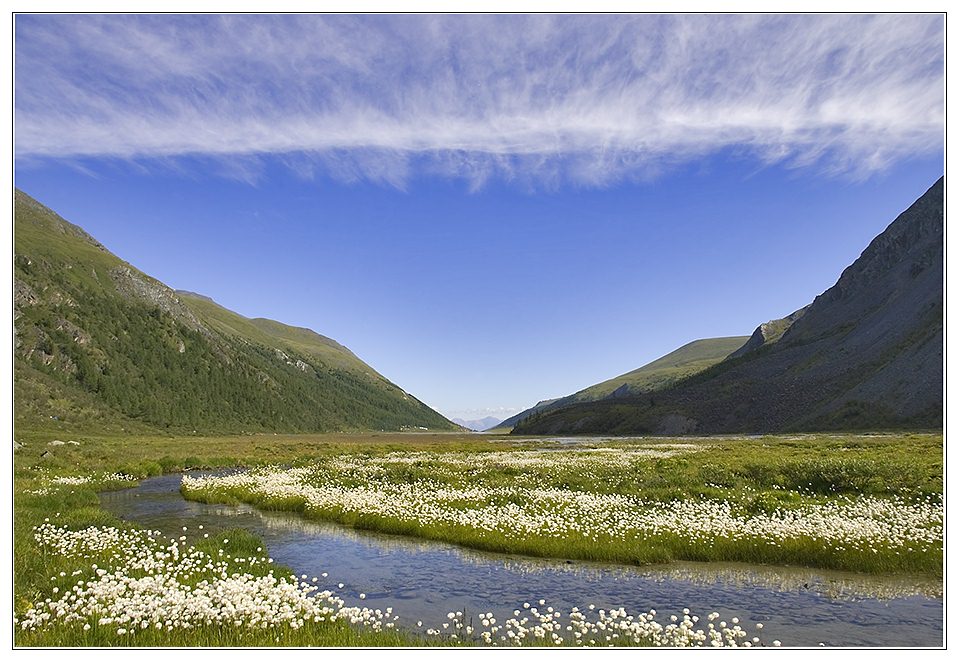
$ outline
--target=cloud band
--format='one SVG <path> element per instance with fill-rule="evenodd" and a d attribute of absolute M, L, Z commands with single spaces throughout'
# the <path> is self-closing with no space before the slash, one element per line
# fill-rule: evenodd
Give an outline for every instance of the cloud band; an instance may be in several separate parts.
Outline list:
<path fill-rule="evenodd" d="M 371 179 L 401 186 L 414 173 L 462 177 L 478 185 L 493 177 L 538 183 L 568 181 L 596 185 L 653 174 L 673 164 L 731 148 L 757 160 L 862 175 L 882 170 L 898 159 L 942 150 L 944 118 L 944 23 L 940 15 L 704 16 L 119 16 L 21 15 L 16 20 L 15 142 L 19 159 L 79 158 L 164 159 L 194 156 L 219 159 L 277 157 L 305 176 L 321 171 L 346 179 Z"/>

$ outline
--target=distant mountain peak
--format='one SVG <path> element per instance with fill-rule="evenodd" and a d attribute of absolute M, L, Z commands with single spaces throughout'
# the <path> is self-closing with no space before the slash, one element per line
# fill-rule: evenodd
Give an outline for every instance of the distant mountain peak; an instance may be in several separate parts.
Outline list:
<path fill-rule="evenodd" d="M 490 416 L 479 419 L 473 420 L 467 420 L 460 418 L 455 418 L 451 420 L 455 423 L 468 429 L 479 432 L 480 431 L 484 431 L 496 427 L 500 422 L 499 418 Z"/>

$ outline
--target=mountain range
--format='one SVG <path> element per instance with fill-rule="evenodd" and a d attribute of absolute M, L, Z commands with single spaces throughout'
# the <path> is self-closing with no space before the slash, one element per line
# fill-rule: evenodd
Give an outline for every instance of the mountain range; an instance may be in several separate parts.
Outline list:
<path fill-rule="evenodd" d="M 513 430 L 520 434 L 646 434 L 763 433 L 767 432 L 898 428 L 941 428 L 943 421 L 943 364 L 944 186 L 942 177 L 871 242 L 859 258 L 843 271 L 836 284 L 807 306 L 782 319 L 762 324 L 741 347 L 707 369 L 668 385 L 587 402 L 564 403 L 562 407 L 545 407 L 520 421 Z"/>
<path fill-rule="evenodd" d="M 494 428 L 500 423 L 500 419 L 488 416 L 477 420 L 465 420 L 461 418 L 453 418 L 451 421 L 470 430 L 477 431 L 483 431 Z"/>
<path fill-rule="evenodd" d="M 33 429 L 194 432 L 303 432 L 376 430 L 494 430 L 526 434 L 694 434 L 898 428 L 940 428 L 943 420 L 943 359 L 944 191 L 942 178 L 883 231 L 841 275 L 836 284 L 807 305 L 785 317 L 760 324 L 752 335 L 695 340 L 648 364 L 565 397 L 544 400 L 507 420 L 449 421 L 382 376 L 338 342 L 312 331 L 263 318 L 246 318 L 199 294 L 170 288 L 114 255 L 95 239 L 18 189 L 15 193 L 14 346 L 15 425 Z"/>
<path fill-rule="evenodd" d="M 381 375 L 340 344 L 313 331 L 262 318 L 248 319 L 219 305 L 210 298 L 185 291 L 175 291 L 120 259 L 78 226 L 73 225 L 20 190 L 15 191 L 14 322 L 15 425 L 33 429 L 125 431 L 234 432 L 301 432 L 371 430 L 460 430 L 454 424 Z"/>

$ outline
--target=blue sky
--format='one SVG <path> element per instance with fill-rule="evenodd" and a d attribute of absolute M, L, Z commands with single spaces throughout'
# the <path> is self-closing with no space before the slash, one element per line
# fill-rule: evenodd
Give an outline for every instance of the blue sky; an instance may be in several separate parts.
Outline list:
<path fill-rule="evenodd" d="M 943 173 L 943 20 L 937 16 L 326 17 L 20 16 L 16 20 L 16 184 L 101 240 L 113 252 L 173 287 L 200 291 L 239 313 L 305 326 L 341 341 L 381 373 L 449 416 L 507 416 L 543 398 L 564 395 L 641 365 L 695 338 L 749 334 L 757 324 L 803 306 L 832 284 L 874 237 Z"/>

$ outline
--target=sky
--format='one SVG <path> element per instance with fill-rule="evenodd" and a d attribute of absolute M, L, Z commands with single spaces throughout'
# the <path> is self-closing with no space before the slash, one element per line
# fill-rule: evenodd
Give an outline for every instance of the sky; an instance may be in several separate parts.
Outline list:
<path fill-rule="evenodd" d="M 311 328 L 344 344 L 383 375 L 449 417 L 508 416 L 543 399 L 564 395 L 633 369 L 697 338 L 750 334 L 759 323 L 788 314 L 830 287 L 875 236 L 944 173 L 944 20 L 940 15 L 318 16 L 20 15 L 15 18 L 15 185 L 94 235 L 114 253 L 172 287 L 198 292 L 239 313 Z"/>

